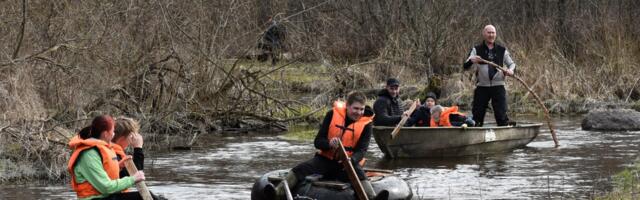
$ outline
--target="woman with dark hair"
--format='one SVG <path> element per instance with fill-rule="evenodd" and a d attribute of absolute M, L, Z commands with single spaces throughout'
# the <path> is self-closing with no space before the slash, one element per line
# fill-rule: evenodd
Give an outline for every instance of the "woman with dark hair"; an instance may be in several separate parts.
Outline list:
<path fill-rule="evenodd" d="M 68 170 L 71 175 L 71 184 L 79 199 L 83 200 L 94 199 L 141 199 L 139 192 L 129 192 L 123 193 L 121 192 L 146 178 L 141 170 L 132 176 L 120 178 L 119 173 L 123 162 L 118 162 L 116 154 L 113 149 L 111 142 L 114 136 L 115 123 L 112 117 L 108 115 L 103 115 L 94 118 L 90 126 L 82 129 L 77 136 L 71 139 L 68 146 L 73 150 L 68 165 Z"/>

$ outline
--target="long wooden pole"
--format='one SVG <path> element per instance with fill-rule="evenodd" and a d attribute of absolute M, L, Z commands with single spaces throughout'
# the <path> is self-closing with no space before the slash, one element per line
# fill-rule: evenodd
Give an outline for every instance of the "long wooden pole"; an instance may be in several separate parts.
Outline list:
<path fill-rule="evenodd" d="M 396 137 L 400 130 L 404 125 L 410 116 L 416 108 L 417 106 L 418 100 L 414 101 L 408 111 L 409 111 L 409 115 L 407 116 L 403 116 L 400 121 L 392 132 L 391 134 L 392 138 L 392 139 Z"/>
<path fill-rule="evenodd" d="M 368 200 L 368 198 L 363 187 L 361 182 L 357 175 L 353 166 L 350 158 L 346 152 L 345 148 L 340 140 L 338 140 L 339 148 L 337 153 L 338 153 L 341 158 L 343 166 L 346 171 L 348 176 L 357 195 L 359 200 Z"/>
<path fill-rule="evenodd" d="M 554 142 L 556 147 L 560 146 L 556 135 L 554 126 L 548 110 L 538 95 L 534 92 L 530 86 L 519 77 L 514 74 L 513 73 L 512 77 L 519 81 L 521 84 L 525 86 L 528 91 L 532 94 L 538 103 L 543 109 L 547 123 L 551 133 Z M 482 59 L 481 60 L 481 61 L 490 65 L 500 70 L 504 73 L 506 69 L 492 62 Z"/>
<path fill-rule="evenodd" d="M 139 181 L 141 182 L 136 183 L 136 187 L 142 197 L 143 200 L 153 200 L 153 199 L 144 181 Z M 125 166 L 130 176 L 132 176 L 136 173 L 138 172 L 138 171 L 132 159 L 129 159 L 125 161 Z"/>

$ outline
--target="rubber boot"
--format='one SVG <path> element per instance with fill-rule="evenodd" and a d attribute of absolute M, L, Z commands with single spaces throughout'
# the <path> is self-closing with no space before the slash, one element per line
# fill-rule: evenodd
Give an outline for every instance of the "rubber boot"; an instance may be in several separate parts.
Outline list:
<path fill-rule="evenodd" d="M 298 181 L 296 176 L 294 172 L 290 170 L 284 180 L 280 183 L 278 185 L 275 189 L 275 197 L 274 199 L 278 200 L 282 199 L 286 199 L 286 193 L 284 183 L 285 182 L 287 183 L 290 190 L 294 188 Z"/>

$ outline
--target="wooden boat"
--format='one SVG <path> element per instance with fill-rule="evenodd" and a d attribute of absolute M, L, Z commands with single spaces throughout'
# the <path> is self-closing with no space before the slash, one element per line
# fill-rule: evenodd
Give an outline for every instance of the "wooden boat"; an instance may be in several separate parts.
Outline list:
<path fill-rule="evenodd" d="M 354 190 L 351 187 L 349 183 L 340 182 L 333 180 L 324 180 L 322 179 L 314 180 L 308 176 L 307 179 L 293 188 L 291 188 L 291 192 L 294 199 L 310 199 L 351 200 L 357 200 Z M 389 193 L 388 200 L 408 200 L 412 198 L 413 194 L 411 189 L 407 182 L 397 176 L 393 175 L 391 171 L 383 170 L 372 170 L 364 169 L 372 185 L 375 192 L 379 193 L 384 190 Z M 278 170 L 269 172 L 258 178 L 252 187 L 251 200 L 264 200 L 268 199 L 263 192 L 264 188 L 268 184 L 278 185 L 287 174 L 289 170 Z"/>
<path fill-rule="evenodd" d="M 482 154 L 487 154 L 505 151 L 524 146 L 533 140 L 539 133 L 541 123 L 526 123 L 520 122 L 515 126 L 497 126 L 489 124 L 484 127 L 437 127 L 433 128 L 429 127 L 403 127 L 395 138 L 392 139 L 391 133 L 395 127 L 376 126 L 372 129 L 375 140 L 379 147 L 386 157 L 395 158 L 445 157 L 468 156 Z"/>

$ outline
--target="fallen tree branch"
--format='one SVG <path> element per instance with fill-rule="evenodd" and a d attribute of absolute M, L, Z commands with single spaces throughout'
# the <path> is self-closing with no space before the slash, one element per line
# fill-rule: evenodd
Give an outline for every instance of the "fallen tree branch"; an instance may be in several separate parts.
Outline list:
<path fill-rule="evenodd" d="M 17 45 L 15 49 L 13 54 L 12 59 L 16 59 L 21 48 L 24 36 L 26 23 L 26 16 L 27 4 L 27 0 L 23 0 L 22 3 L 22 19 L 20 31 L 17 40 Z"/>
<path fill-rule="evenodd" d="M 13 59 L 6 63 L 4 63 L 0 64 L 0 67 L 5 67 L 28 61 L 41 55 L 58 50 L 61 47 L 69 48 L 73 48 L 74 47 L 70 45 L 65 43 L 61 43 L 45 49 L 44 49 L 33 54 L 16 59 Z M 0 68 L 1 71 L 4 68 Z"/>

